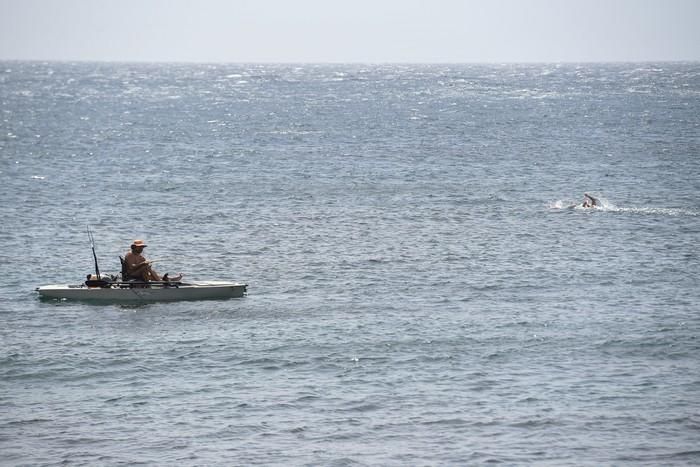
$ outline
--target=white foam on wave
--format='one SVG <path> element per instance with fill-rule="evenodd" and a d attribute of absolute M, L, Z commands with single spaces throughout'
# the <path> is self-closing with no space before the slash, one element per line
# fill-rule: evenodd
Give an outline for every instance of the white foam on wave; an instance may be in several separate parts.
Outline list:
<path fill-rule="evenodd" d="M 562 200 L 557 200 L 549 203 L 549 208 L 552 209 L 564 209 L 570 206 L 570 203 L 566 203 Z"/>
<path fill-rule="evenodd" d="M 610 210 L 610 211 L 628 213 L 655 215 L 678 216 L 698 216 L 700 213 L 696 211 L 687 209 L 679 208 L 641 207 L 616 208 Z"/>

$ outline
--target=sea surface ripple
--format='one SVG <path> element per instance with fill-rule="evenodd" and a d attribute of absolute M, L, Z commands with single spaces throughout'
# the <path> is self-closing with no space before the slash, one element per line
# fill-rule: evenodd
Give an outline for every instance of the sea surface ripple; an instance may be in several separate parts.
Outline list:
<path fill-rule="evenodd" d="M 482 465 L 700 465 L 700 258 L 700 67 L 699 63 L 478 65 L 347 65 L 139 64 L 0 62 L 0 285 L 0 465 Z M 39 300 L 34 288 L 47 283 L 79 283 L 94 267 L 85 225 L 95 231 L 96 250 L 103 272 L 117 272 L 118 258 L 134 238 L 144 238 L 159 271 L 184 272 L 188 279 L 240 280 L 250 284 L 244 299 L 126 306 Z M 602 200 L 594 210 L 577 207 L 586 191 Z"/>

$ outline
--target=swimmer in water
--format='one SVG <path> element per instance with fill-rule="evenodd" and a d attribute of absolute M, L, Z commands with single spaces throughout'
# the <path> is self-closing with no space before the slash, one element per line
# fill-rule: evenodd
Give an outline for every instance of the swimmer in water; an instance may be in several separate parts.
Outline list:
<path fill-rule="evenodd" d="M 598 199 L 597 199 L 593 197 L 587 193 L 585 193 L 584 196 L 584 200 L 582 204 L 583 209 L 584 208 L 589 208 L 596 207 L 601 205 Z"/>

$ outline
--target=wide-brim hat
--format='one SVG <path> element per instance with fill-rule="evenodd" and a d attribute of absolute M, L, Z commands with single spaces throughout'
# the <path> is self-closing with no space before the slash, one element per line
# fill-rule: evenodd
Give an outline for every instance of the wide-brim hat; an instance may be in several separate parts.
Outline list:
<path fill-rule="evenodd" d="M 143 240 L 137 239 L 132 242 L 131 247 L 146 247 L 147 245 Z"/>

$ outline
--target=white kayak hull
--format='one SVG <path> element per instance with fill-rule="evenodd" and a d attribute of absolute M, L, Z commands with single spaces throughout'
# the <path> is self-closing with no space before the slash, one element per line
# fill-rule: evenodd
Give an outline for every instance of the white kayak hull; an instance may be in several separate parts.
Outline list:
<path fill-rule="evenodd" d="M 88 287 L 84 285 L 46 285 L 36 289 L 42 298 L 110 302 L 124 302 L 131 303 L 138 302 L 199 300 L 237 298 L 245 296 L 247 291 L 247 284 L 219 281 L 198 281 L 165 286 L 160 284 L 143 287 L 133 287 L 123 283 L 115 284 L 109 287 Z"/>

